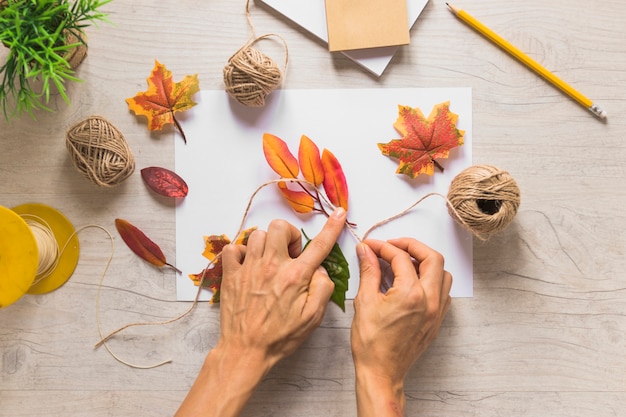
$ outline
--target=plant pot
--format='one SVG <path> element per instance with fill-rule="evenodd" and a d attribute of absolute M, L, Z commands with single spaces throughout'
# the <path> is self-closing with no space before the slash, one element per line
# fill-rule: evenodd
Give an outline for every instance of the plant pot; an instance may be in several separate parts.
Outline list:
<path fill-rule="evenodd" d="M 97 10 L 105 1 L 89 1 L 81 2 L 81 7 L 74 7 L 76 0 L 0 0 L 0 20 L 3 43 L 10 48 L 4 65 L 0 65 L 0 106 L 7 118 L 37 109 L 51 110 L 47 106 L 51 88 L 56 88 L 65 101 L 69 103 L 64 83 L 76 79 L 69 69 L 74 70 L 82 63 L 87 54 L 86 36 L 83 30 L 93 22 L 106 19 L 106 14 Z"/>
<path fill-rule="evenodd" d="M 68 51 L 66 55 L 64 56 L 71 68 L 75 70 L 83 61 L 87 55 L 88 50 L 87 43 L 87 39 L 85 34 L 81 32 L 81 37 L 83 42 L 81 43 L 77 36 L 73 34 L 68 32 L 66 35 L 65 42 L 66 45 L 80 43 L 80 44 Z"/>
<path fill-rule="evenodd" d="M 81 37 L 83 42 L 79 45 L 67 52 L 64 56 L 72 69 L 76 69 L 84 59 L 86 57 L 88 48 L 86 44 L 87 40 L 85 33 L 81 31 Z M 80 41 L 77 36 L 71 33 L 66 31 L 65 38 L 65 44 L 72 44 L 79 43 Z M 0 11 L 8 5 L 8 0 L 0 0 Z M 8 45 L 3 42 L 4 47 L 8 47 Z"/>

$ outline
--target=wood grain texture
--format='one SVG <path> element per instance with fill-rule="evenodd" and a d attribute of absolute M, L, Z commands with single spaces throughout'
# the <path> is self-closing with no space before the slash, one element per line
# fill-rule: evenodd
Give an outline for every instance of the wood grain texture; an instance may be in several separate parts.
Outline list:
<path fill-rule="evenodd" d="M 488 241 L 474 243 L 475 297 L 454 300 L 437 340 L 412 370 L 407 381 L 408 415 L 620 417 L 626 408 L 626 148 L 624 134 L 626 127 L 626 3 L 617 0 L 481 1 L 456 3 L 593 99 L 609 113 L 609 123 L 601 123 L 574 102 L 455 19 L 441 1 L 431 1 L 411 32 L 411 45 L 401 49 L 382 78 L 376 80 L 340 54 L 332 54 L 308 34 L 262 6 L 250 7 L 257 34 L 279 33 L 289 45 L 289 68 L 282 88 L 473 87 L 474 164 L 489 163 L 508 170 L 516 178 L 522 191 L 521 209 L 512 227 Z M 148 166 L 174 167 L 173 142 L 181 139 L 170 129 L 150 134 L 144 121 L 129 113 L 124 99 L 146 89 L 145 79 L 157 58 L 178 77 L 198 72 L 202 89 L 223 89 L 222 67 L 249 36 L 242 0 L 117 1 L 106 6 L 115 25 L 89 29 L 90 51 L 78 74 L 85 82 L 69 85 L 70 106 L 57 97 L 54 113 L 38 113 L 36 122 L 27 117 L 9 123 L 0 119 L 0 205 L 9 206 L 35 201 L 57 207 L 78 227 L 96 223 L 114 232 L 114 218 L 123 217 L 142 228 L 163 250 L 168 259 L 175 259 L 175 206 L 149 192 L 137 173 L 116 189 L 97 189 L 75 171 L 65 148 L 65 132 L 71 125 L 93 114 L 106 117 L 123 132 L 135 156 L 138 169 Z M 100 274 L 109 255 L 109 241 L 101 230 L 91 228 L 80 233 L 81 255 L 78 268 L 68 283 L 52 294 L 25 297 L 0 313 L 0 417 L 111 416 L 171 416 L 187 392 L 208 350 L 215 344 L 219 333 L 219 309 L 204 303 L 185 319 L 169 325 L 128 329 L 110 342 L 111 349 L 128 361 L 148 364 L 171 358 L 172 364 L 152 370 L 134 370 L 116 362 L 104 349 L 92 349 L 99 338 L 95 317 L 95 300 Z M 345 314 L 332 305 L 322 325 L 299 351 L 271 371 L 244 412 L 244 416 L 356 416 L 349 336 L 353 307 L 349 302 Z M 134 256 L 116 236 L 116 252 L 102 289 L 100 309 L 104 333 L 133 321 L 159 321 L 178 316 L 189 304 L 175 302 L 174 271 L 156 269 Z M 259 46 L 279 62 L 285 54 L 280 43 L 268 41 Z"/>

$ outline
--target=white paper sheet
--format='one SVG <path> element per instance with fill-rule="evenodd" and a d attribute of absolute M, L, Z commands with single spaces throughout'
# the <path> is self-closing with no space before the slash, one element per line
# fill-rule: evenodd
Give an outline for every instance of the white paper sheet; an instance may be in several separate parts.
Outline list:
<path fill-rule="evenodd" d="M 204 248 L 203 235 L 225 234 L 232 239 L 237 231 L 251 195 L 264 182 L 278 178 L 267 164 L 262 151 L 262 133 L 269 132 L 285 140 L 295 156 L 302 133 L 312 139 L 320 149 L 327 148 L 333 152 L 343 166 L 350 192 L 348 219 L 356 223 L 359 236 L 377 222 L 404 210 L 427 193 L 436 191 L 446 195 L 452 178 L 472 163 L 472 121 L 471 88 L 399 89 L 278 90 L 270 94 L 264 108 L 245 107 L 229 98 L 225 91 L 203 91 L 195 96 L 198 105 L 185 113 L 182 123 L 187 137 L 187 145 L 177 135 L 175 147 L 176 172 L 189 184 L 189 194 L 176 208 L 176 225 L 177 265 L 184 273 L 177 278 L 177 300 L 192 300 L 198 291 L 186 274 L 201 272 L 209 263 L 202 255 Z M 431 177 L 423 175 L 414 180 L 395 173 L 397 161 L 382 155 L 376 144 L 400 137 L 392 126 L 398 115 L 398 105 L 418 106 L 427 117 L 434 105 L 450 100 L 450 110 L 459 115 L 458 128 L 466 131 L 464 146 L 452 150 L 448 159 L 439 160 L 446 170 Z M 446 259 L 446 267 L 454 276 L 452 295 L 456 297 L 473 296 L 472 236 L 449 217 L 443 198 L 433 196 L 424 201 L 407 215 L 372 232 L 371 238 L 382 239 L 409 236 L 419 239 L 442 253 Z M 245 227 L 256 226 L 265 230 L 273 218 L 284 218 L 314 237 L 325 221 L 324 215 L 296 215 L 283 200 L 275 185 L 262 188 L 253 201 Z M 355 297 L 359 282 L 358 263 L 355 252 L 356 238 L 345 230 L 339 243 L 349 263 L 351 275 L 347 298 Z M 212 292 L 203 289 L 202 299 L 209 299 Z"/>
<path fill-rule="evenodd" d="M 266 4 L 314 35 L 326 44 L 328 43 L 328 38 L 325 7 L 325 0 L 258 0 L 262 3 Z M 397 46 L 364 49 L 341 52 L 346 56 L 370 72 L 377 76 L 381 76 L 394 56 L 399 47 Z M 410 28 L 414 25 L 423 10 L 427 4 L 429 0 L 411 0 L 407 2 L 408 22 Z"/>

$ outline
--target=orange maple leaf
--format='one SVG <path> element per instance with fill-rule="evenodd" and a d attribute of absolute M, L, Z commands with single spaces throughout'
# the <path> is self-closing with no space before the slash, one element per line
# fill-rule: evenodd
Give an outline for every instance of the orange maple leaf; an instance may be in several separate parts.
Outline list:
<path fill-rule="evenodd" d="M 142 115 L 147 117 L 149 131 L 160 130 L 167 124 L 174 124 L 186 142 L 186 138 L 179 121 L 174 117 L 175 112 L 187 110 L 197 104 L 192 100 L 192 96 L 199 91 L 199 83 L 197 74 L 192 76 L 188 75 L 180 82 L 174 83 L 172 79 L 172 73 L 162 64 L 155 60 L 155 65 L 149 78 L 147 78 L 148 90 L 144 92 L 140 92 L 134 97 L 126 99 L 130 110 L 134 111 L 137 116 Z"/>
<path fill-rule="evenodd" d="M 399 160 L 399 165 L 396 172 L 414 178 L 423 173 L 433 175 L 435 166 L 443 172 L 443 167 L 434 159 L 439 158 L 447 158 L 451 149 L 463 145 L 465 131 L 455 128 L 458 118 L 457 114 L 450 112 L 449 101 L 435 106 L 426 120 L 420 109 L 399 105 L 399 115 L 393 127 L 402 135 L 402 139 L 395 139 L 385 144 L 379 142 L 378 146 L 383 154 Z"/>

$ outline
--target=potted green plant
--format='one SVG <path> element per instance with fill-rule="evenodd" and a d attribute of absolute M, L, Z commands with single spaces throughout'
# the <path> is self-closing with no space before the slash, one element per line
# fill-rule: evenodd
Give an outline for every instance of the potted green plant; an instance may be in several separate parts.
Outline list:
<path fill-rule="evenodd" d="M 55 90 L 69 104 L 65 83 L 69 81 L 80 81 L 75 75 L 75 69 L 85 56 L 87 44 L 84 29 L 96 21 L 107 21 L 107 15 L 99 9 L 112 0 L 0 0 L 0 41 L 9 50 L 6 60 L 0 68 L 0 103 L 6 120 L 26 112 L 32 115 L 34 110 L 51 110 L 49 106 L 50 96 Z"/>

